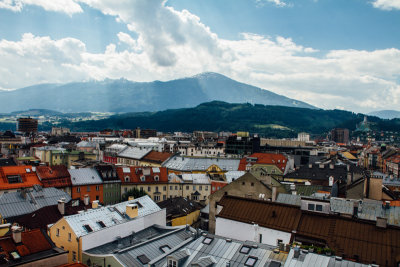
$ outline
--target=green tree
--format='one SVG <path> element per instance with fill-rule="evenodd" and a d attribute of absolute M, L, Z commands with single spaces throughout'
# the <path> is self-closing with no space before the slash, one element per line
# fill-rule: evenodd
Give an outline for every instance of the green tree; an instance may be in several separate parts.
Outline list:
<path fill-rule="evenodd" d="M 144 196 L 148 194 L 142 189 L 133 188 L 131 189 L 130 189 L 122 195 L 122 201 L 127 201 L 129 197 L 129 196 L 133 196 L 135 199 Z"/>

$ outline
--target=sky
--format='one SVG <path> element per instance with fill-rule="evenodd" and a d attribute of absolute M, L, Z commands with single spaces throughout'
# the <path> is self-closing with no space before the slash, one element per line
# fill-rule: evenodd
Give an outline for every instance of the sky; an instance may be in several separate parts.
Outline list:
<path fill-rule="evenodd" d="M 60 83 L 123 78 L 133 81 L 169 80 L 192 76 L 204 72 L 218 72 L 238 81 L 246 83 L 326 109 L 342 109 L 366 113 L 377 110 L 400 109 L 400 0 L 166 0 L 0 0 L 0 90 L 10 90 L 43 83 Z"/>

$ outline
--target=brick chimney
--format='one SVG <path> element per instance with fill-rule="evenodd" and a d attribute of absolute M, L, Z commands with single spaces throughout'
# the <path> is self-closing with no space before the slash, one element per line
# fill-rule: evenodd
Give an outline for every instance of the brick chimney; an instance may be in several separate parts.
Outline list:
<path fill-rule="evenodd" d="M 62 199 L 58 200 L 58 209 L 61 215 L 64 215 L 65 213 L 65 198 L 60 198 Z"/>
<path fill-rule="evenodd" d="M 17 225 L 13 225 L 11 228 L 13 241 L 17 244 L 22 242 L 21 234 L 22 230 L 22 227 L 21 227 Z"/>

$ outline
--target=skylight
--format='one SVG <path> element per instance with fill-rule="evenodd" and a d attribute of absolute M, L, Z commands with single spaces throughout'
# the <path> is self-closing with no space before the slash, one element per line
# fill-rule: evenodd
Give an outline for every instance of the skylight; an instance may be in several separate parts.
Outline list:
<path fill-rule="evenodd" d="M 103 221 L 97 221 L 98 224 L 103 228 L 107 227 L 106 226 Z"/>
<path fill-rule="evenodd" d="M 240 248 L 240 253 L 247 254 L 248 254 L 251 249 L 249 246 L 242 246 L 241 250 Z"/>
<path fill-rule="evenodd" d="M 150 260 L 146 255 L 142 254 L 142 255 L 137 256 L 137 258 L 142 264 L 146 264 L 150 262 Z"/>
<path fill-rule="evenodd" d="M 164 245 L 159 248 L 163 253 L 169 252 L 168 251 L 171 249 L 169 245 Z"/>
<path fill-rule="evenodd" d="M 245 266 L 255 266 L 255 262 L 256 263 L 258 259 L 257 257 L 249 256 L 246 261 L 245 264 Z"/>
<path fill-rule="evenodd" d="M 89 225 L 86 224 L 82 226 L 84 227 L 86 231 L 90 233 L 91 232 L 93 232 L 93 230 Z"/>
<path fill-rule="evenodd" d="M 209 245 L 212 241 L 213 239 L 214 238 L 206 237 L 205 237 L 202 243 L 205 244 Z"/>

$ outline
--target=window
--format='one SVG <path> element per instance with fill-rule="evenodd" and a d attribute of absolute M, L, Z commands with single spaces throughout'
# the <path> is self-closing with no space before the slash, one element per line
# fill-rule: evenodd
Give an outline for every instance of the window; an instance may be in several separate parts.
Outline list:
<path fill-rule="evenodd" d="M 87 224 L 86 224 L 84 225 L 83 226 L 83 227 L 88 233 L 93 232 L 92 228 Z"/>
<path fill-rule="evenodd" d="M 129 182 L 129 176 L 126 176 L 125 178 L 125 182 Z"/>
<path fill-rule="evenodd" d="M 167 191 L 167 186 L 163 186 L 163 191 Z"/>
<path fill-rule="evenodd" d="M 193 189 L 194 192 L 196 190 L 196 186 L 194 184 Z"/>
<path fill-rule="evenodd" d="M 252 181 L 251 186 L 254 186 L 254 182 L 253 183 Z"/>
<path fill-rule="evenodd" d="M 99 200 L 99 195 L 96 195 L 96 200 Z"/>
<path fill-rule="evenodd" d="M 148 187 L 148 192 L 151 192 L 151 187 Z"/>
<path fill-rule="evenodd" d="M 90 192 L 91 190 L 90 186 L 87 186 L 87 192 Z"/>
<path fill-rule="evenodd" d="M 258 259 L 257 257 L 249 256 L 246 261 L 245 264 L 245 266 L 251 266 L 249 267 L 255 266 L 255 262 L 256 263 Z"/>
<path fill-rule="evenodd" d="M 169 245 L 164 245 L 159 248 L 163 253 L 169 252 L 168 251 L 171 249 Z"/>
<path fill-rule="evenodd" d="M 192 196 L 193 200 L 199 201 L 197 200 L 199 200 L 199 196 L 195 195 Z"/>
<path fill-rule="evenodd" d="M 72 239 L 72 234 L 70 233 L 68 233 L 68 241 L 71 241 Z"/>
<path fill-rule="evenodd" d="M 242 185 L 245 185 L 245 182 L 242 182 Z"/>
<path fill-rule="evenodd" d="M 277 245 L 278 247 L 280 243 L 283 243 L 283 240 L 279 239 L 277 239 Z"/>
<path fill-rule="evenodd" d="M 163 195 L 163 200 L 166 200 L 166 195 Z"/>
<path fill-rule="evenodd" d="M 186 186 L 186 190 L 189 190 L 189 186 Z"/>
<path fill-rule="evenodd" d="M 156 186 L 155 189 L 156 192 L 159 192 L 158 186 Z"/>
<path fill-rule="evenodd" d="M 145 176 L 141 176 L 140 178 L 142 182 L 143 181 L 144 183 L 145 179 Z"/>
<path fill-rule="evenodd" d="M 168 267 L 177 267 L 177 261 L 173 260 L 174 259 L 169 259 L 168 262 Z"/>
<path fill-rule="evenodd" d="M 212 188 L 212 191 L 215 191 L 216 189 L 214 185 Z"/>
<path fill-rule="evenodd" d="M 206 236 L 202 242 L 204 244 L 209 245 L 213 240 L 213 238 L 207 237 Z"/>
<path fill-rule="evenodd" d="M 80 193 L 80 187 L 77 187 L 77 192 Z"/>
<path fill-rule="evenodd" d="M 72 261 L 75 262 L 77 261 L 76 253 L 74 250 L 72 253 Z"/>
<path fill-rule="evenodd" d="M 205 186 L 205 191 L 208 191 L 208 186 Z"/>
<path fill-rule="evenodd" d="M 159 195 L 155 195 L 154 197 L 154 201 L 156 201 L 156 202 L 160 201 L 160 196 Z"/>
<path fill-rule="evenodd" d="M 173 186 L 169 186 L 171 187 L 168 189 L 173 190 Z"/>
<path fill-rule="evenodd" d="M 58 227 L 56 230 L 56 236 L 59 236 L 60 234 L 60 229 Z"/>
<path fill-rule="evenodd" d="M 318 211 L 322 212 L 322 205 L 318 205 L 317 203 L 316 207 L 316 211 Z"/>
<path fill-rule="evenodd" d="M 240 250 L 240 253 L 244 254 L 248 254 L 250 252 L 251 248 L 248 246 L 244 246 L 244 244 Z"/>
<path fill-rule="evenodd" d="M 125 187 L 124 190 L 125 194 L 128 190 L 128 188 Z"/>
<path fill-rule="evenodd" d="M 7 177 L 8 183 L 12 184 L 15 183 L 21 183 L 23 182 L 21 176 L 19 175 L 8 175 Z"/>
<path fill-rule="evenodd" d="M 199 190 L 201 191 L 202 190 L 202 186 L 199 186 Z"/>
<path fill-rule="evenodd" d="M 97 222 L 100 226 L 101 228 L 105 228 L 106 226 L 103 221 L 97 221 Z"/>
<path fill-rule="evenodd" d="M 96 185 L 96 191 L 99 191 L 100 190 L 100 186 L 98 185 Z"/>
<path fill-rule="evenodd" d="M 175 190 L 178 190 L 178 186 L 175 186 Z"/>
<path fill-rule="evenodd" d="M 259 234 L 259 243 L 262 243 L 262 234 Z"/>
<path fill-rule="evenodd" d="M 157 181 L 159 181 L 159 176 L 154 176 L 154 180 Z"/>
<path fill-rule="evenodd" d="M 137 259 L 144 265 L 150 262 L 150 259 L 145 255 L 143 254 L 138 256 L 137 255 Z"/>
<path fill-rule="evenodd" d="M 315 207 L 315 204 L 308 204 L 308 210 L 310 210 L 314 211 Z"/>

